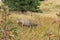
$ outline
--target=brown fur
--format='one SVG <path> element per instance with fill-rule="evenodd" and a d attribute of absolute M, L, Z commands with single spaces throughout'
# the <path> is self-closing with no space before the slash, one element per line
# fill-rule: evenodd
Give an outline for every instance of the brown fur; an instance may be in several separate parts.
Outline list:
<path fill-rule="evenodd" d="M 37 25 L 37 24 L 32 22 L 31 20 L 21 19 L 19 20 L 18 21 L 18 25 L 20 25 L 21 27 L 21 25 L 29 27 L 36 27 Z"/>

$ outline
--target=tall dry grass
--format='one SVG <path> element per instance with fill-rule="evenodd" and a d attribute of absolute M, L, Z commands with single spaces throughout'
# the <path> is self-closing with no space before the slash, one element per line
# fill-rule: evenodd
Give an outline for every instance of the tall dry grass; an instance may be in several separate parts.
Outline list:
<path fill-rule="evenodd" d="M 49 40 L 49 38 L 48 34 L 52 31 L 54 33 L 55 37 L 54 39 L 57 39 L 58 33 L 58 21 L 55 22 L 57 23 L 52 24 L 55 19 L 59 19 L 58 18 L 56 15 L 48 14 L 35 14 L 37 13 L 34 14 L 33 12 L 32 17 L 30 14 L 24 15 L 26 14 L 12 14 L 9 16 L 9 20 L 13 21 L 14 24 L 17 25 L 18 31 L 18 37 L 16 37 L 16 40 L 19 40 L 17 39 L 22 40 Z M 33 21 L 34 23 L 38 23 L 38 24 L 37 28 L 34 28 L 32 29 L 28 27 L 24 26 L 22 27 L 18 25 L 16 21 L 19 19 L 21 19 L 21 18 L 25 19 L 29 19 Z"/>

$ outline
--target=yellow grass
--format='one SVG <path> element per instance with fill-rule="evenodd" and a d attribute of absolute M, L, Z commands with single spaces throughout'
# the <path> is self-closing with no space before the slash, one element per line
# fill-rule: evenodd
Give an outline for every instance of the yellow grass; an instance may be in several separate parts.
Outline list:
<path fill-rule="evenodd" d="M 47 36 L 48 34 L 51 30 L 53 32 L 57 39 L 57 36 L 58 36 L 58 22 L 56 22 L 56 23 L 52 24 L 54 20 L 59 18 L 56 15 L 53 14 L 36 14 L 36 13 L 34 14 L 33 12 L 32 16 L 29 15 L 29 14 L 25 15 L 24 14 L 11 14 L 9 17 L 9 19 L 16 22 L 19 19 L 23 18 L 23 19 L 29 19 L 32 20 L 33 22 L 38 23 L 38 25 L 37 28 L 34 28 L 32 29 L 24 26 L 25 27 L 17 26 L 18 27 L 18 37 L 16 39 L 19 39 L 19 40 L 49 40 L 49 36 Z M 44 34 L 47 34 L 47 35 Z M 45 35 L 45 36 L 44 36 Z"/>
<path fill-rule="evenodd" d="M 49 40 L 49 36 L 48 35 L 50 32 L 51 30 L 54 34 L 55 36 L 54 40 L 56 38 L 57 40 L 58 32 L 58 21 L 55 22 L 57 23 L 52 24 L 54 20 L 58 19 L 58 17 L 54 14 L 59 13 L 60 8 L 59 10 L 56 8 L 54 7 L 56 6 L 55 3 L 56 2 L 58 1 L 51 2 L 51 3 L 47 1 L 46 3 L 43 2 L 40 7 L 40 9 L 44 10 L 43 11 L 43 14 L 38 13 L 37 15 L 37 13 L 33 13 L 31 17 L 31 13 L 26 15 L 27 14 L 14 14 L 17 12 L 13 13 L 15 12 L 11 12 L 12 14 L 8 17 L 8 21 L 9 20 L 13 21 L 14 25 L 17 25 L 18 30 L 17 33 L 18 31 L 18 37 L 14 38 L 17 40 Z M 33 28 L 32 30 L 31 28 L 24 26 L 22 27 L 18 25 L 17 24 L 17 20 L 22 18 L 25 19 L 29 19 L 33 21 L 31 22 L 37 23 L 38 23 L 38 24 L 37 28 Z M 0 22 L 2 20 L 1 16 L 0 14 Z M 0 31 L 1 36 L 0 34 L 1 37 L 3 34 L 2 35 Z M 59 5 L 59 0 L 58 3 Z M 1 25 L 0 27 L 1 29 Z M 47 4 L 47 2 L 48 2 L 48 3 Z M 0 5 L 1 5 L 1 4 L 0 3 Z M 56 11 L 56 9 L 57 9 L 57 10 Z M 1 11 L 0 13 L 1 14 Z M 49 14 L 46 14 L 47 13 Z M 0 24 L 1 24 L 2 23 L 0 23 Z M 13 27 L 13 26 L 12 25 L 12 27 Z"/>

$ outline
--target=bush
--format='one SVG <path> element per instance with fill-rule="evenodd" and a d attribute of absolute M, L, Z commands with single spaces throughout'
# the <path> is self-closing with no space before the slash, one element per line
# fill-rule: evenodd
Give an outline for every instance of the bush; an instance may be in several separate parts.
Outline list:
<path fill-rule="evenodd" d="M 40 6 L 40 0 L 3 0 L 3 3 L 7 4 L 9 7 L 10 11 L 19 11 L 24 12 L 29 11 L 38 12 L 42 12 L 39 8 L 38 6 Z"/>

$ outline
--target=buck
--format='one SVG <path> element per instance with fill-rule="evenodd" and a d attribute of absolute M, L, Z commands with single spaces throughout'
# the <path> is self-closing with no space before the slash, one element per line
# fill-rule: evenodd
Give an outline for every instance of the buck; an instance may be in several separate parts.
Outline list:
<path fill-rule="evenodd" d="M 20 19 L 17 21 L 18 25 L 22 26 L 20 25 L 24 26 L 31 27 L 36 27 L 37 25 L 37 23 L 33 23 L 31 20 L 25 19 Z"/>

